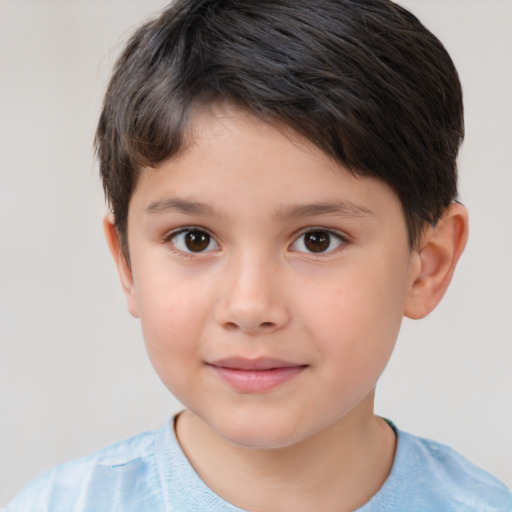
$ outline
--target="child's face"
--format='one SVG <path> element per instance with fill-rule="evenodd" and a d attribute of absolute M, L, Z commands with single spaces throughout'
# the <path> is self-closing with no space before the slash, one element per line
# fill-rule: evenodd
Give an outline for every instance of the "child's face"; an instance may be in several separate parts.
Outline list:
<path fill-rule="evenodd" d="M 132 272 L 124 269 L 124 284 L 131 313 L 140 317 L 149 356 L 162 381 L 187 408 L 207 423 L 218 435 L 240 445 L 269 448 L 289 445 L 303 440 L 339 421 L 363 421 L 372 415 L 373 389 L 392 352 L 413 281 L 418 272 L 417 255 L 409 250 L 405 222 L 399 200 L 387 185 L 370 178 L 354 177 L 306 140 L 291 137 L 257 119 L 232 110 L 221 110 L 195 118 L 193 140 L 185 152 L 158 168 L 142 173 L 129 207 L 128 240 Z"/>

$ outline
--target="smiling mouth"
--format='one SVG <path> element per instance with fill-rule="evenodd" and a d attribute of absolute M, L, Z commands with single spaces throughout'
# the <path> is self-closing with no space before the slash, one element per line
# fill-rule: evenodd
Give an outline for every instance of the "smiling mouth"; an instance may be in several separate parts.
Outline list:
<path fill-rule="evenodd" d="M 242 393 L 260 393 L 273 390 L 291 380 L 303 372 L 308 366 L 271 358 L 252 359 L 236 358 L 228 358 L 208 364 L 229 386 Z"/>

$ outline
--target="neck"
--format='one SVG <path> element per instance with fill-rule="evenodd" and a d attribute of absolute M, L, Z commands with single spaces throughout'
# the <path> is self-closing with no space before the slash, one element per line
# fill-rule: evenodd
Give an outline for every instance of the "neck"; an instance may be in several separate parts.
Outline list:
<path fill-rule="evenodd" d="M 371 405 L 348 415 L 320 432 L 294 445 L 275 449 L 261 449 L 238 446 L 218 436 L 206 423 L 189 411 L 184 411 L 179 417 L 176 428 L 179 441 L 190 462 L 203 481 L 217 494 L 230 503 L 249 510 L 270 512 L 292 510 L 296 512 L 315 510 L 330 511 L 350 511 L 358 508 L 368 501 L 381 487 L 389 474 L 393 461 L 396 442 L 394 432 L 383 420 L 373 415 L 373 399 Z"/>

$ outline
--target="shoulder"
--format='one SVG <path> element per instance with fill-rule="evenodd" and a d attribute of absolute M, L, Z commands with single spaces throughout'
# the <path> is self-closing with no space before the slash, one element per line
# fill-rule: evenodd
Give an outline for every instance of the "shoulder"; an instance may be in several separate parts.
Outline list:
<path fill-rule="evenodd" d="M 409 494 L 414 494 L 416 498 L 422 496 L 422 502 L 428 504 L 425 510 L 475 511 L 484 512 L 512 512 L 512 493 L 504 484 L 484 470 L 471 462 L 453 449 L 440 443 L 399 431 L 397 451 L 394 471 Z"/>
<path fill-rule="evenodd" d="M 108 446 L 85 457 L 62 464 L 47 471 L 28 484 L 16 497 L 10 505 L 6 508 L 5 512 L 48 511 L 54 512 L 93 511 L 98 510 L 99 503 L 106 510 L 124 510 L 118 501 L 130 501 L 141 505 L 129 510 L 158 510 L 153 507 L 159 488 L 154 452 L 154 447 L 157 431 L 149 431 Z"/>

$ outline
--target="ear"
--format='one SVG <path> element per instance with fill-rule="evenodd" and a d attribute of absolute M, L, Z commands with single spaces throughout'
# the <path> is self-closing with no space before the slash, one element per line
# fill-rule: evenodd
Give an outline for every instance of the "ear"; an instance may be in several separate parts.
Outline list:
<path fill-rule="evenodd" d="M 468 237 L 468 217 L 466 208 L 458 203 L 452 203 L 446 210 L 441 219 L 433 226 L 429 226 L 421 238 L 420 245 L 416 253 L 419 263 L 415 268 L 415 273 L 412 277 L 412 282 L 406 302 L 404 313 L 407 317 L 414 319 L 422 318 L 429 314 L 437 305 L 444 295 L 452 278 L 457 262 L 463 251 Z"/>
<path fill-rule="evenodd" d="M 133 276 L 130 264 L 123 249 L 119 234 L 114 222 L 114 217 L 111 212 L 104 217 L 103 225 L 106 238 L 109 248 L 117 268 L 124 294 L 126 299 L 129 312 L 135 317 L 139 317 L 136 293 Z"/>

